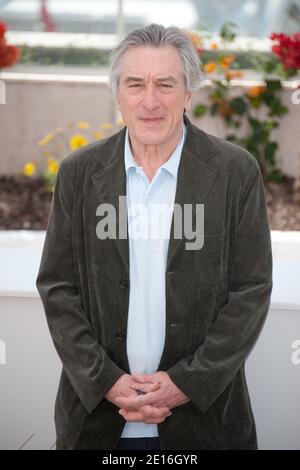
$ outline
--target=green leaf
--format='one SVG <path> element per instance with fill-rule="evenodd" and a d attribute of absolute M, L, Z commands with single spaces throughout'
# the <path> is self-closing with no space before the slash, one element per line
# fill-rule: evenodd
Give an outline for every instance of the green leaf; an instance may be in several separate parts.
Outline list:
<path fill-rule="evenodd" d="M 270 80 L 266 80 L 266 82 L 267 90 L 271 92 L 275 92 L 282 89 L 282 85 L 280 80 L 274 79 Z"/>
<path fill-rule="evenodd" d="M 241 115 L 245 114 L 245 113 L 247 110 L 247 104 L 243 97 L 237 97 L 229 101 L 229 104 L 232 109 L 233 109 L 236 114 Z"/>
<path fill-rule="evenodd" d="M 236 24 L 232 22 L 225 22 L 222 26 L 220 32 L 220 36 L 224 41 L 231 42 L 235 39 L 236 35 L 236 34 L 233 30 L 236 26 Z"/>
<path fill-rule="evenodd" d="M 194 116 L 197 117 L 202 117 L 207 111 L 207 106 L 206 106 L 202 104 L 197 104 L 199 105 L 195 106 L 194 111 Z"/>
<path fill-rule="evenodd" d="M 211 115 L 214 116 L 218 113 L 219 109 L 219 107 L 220 107 L 218 103 L 214 103 L 211 107 Z"/>
<path fill-rule="evenodd" d="M 280 170 L 278 169 L 274 169 L 268 176 L 268 180 L 271 181 L 279 183 L 282 183 L 284 180 L 284 176 Z"/>
<path fill-rule="evenodd" d="M 268 142 L 265 148 L 265 160 L 269 162 L 273 165 L 275 164 L 275 160 L 274 158 L 276 151 L 278 148 L 278 144 L 275 142 Z"/>
<path fill-rule="evenodd" d="M 253 108 L 257 109 L 261 106 L 262 102 L 261 97 L 252 98 L 248 97 L 248 99 L 250 103 Z"/>

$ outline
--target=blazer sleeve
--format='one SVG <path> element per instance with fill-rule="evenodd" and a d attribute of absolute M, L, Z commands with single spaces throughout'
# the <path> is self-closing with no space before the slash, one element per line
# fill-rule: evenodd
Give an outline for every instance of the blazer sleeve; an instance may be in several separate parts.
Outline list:
<path fill-rule="evenodd" d="M 59 168 L 51 205 L 46 235 L 36 285 L 42 301 L 47 321 L 54 345 L 63 365 L 65 371 L 76 393 L 90 414 L 119 377 L 125 373 L 110 358 L 97 340 L 94 332 L 85 312 L 82 307 L 82 301 L 76 281 L 73 254 L 72 231 L 72 175 L 65 170 L 65 161 L 63 160 Z"/>
<path fill-rule="evenodd" d="M 182 359 L 166 371 L 172 380 L 191 400 L 200 411 L 206 412 L 231 381 L 242 366 L 258 337 L 261 331 L 268 312 L 273 282 L 272 277 L 272 257 L 270 232 L 268 222 L 264 186 L 260 170 L 257 163 L 255 173 L 248 182 L 239 202 L 238 218 L 235 231 L 236 235 L 233 251 L 233 261 L 229 283 L 228 301 L 219 311 L 215 320 L 210 327 L 203 343 L 197 348 L 193 354 Z"/>

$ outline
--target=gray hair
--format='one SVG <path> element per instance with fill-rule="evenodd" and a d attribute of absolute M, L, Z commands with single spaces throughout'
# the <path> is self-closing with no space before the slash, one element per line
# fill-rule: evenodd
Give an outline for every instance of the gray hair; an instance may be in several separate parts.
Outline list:
<path fill-rule="evenodd" d="M 128 48 L 133 47 L 146 46 L 155 47 L 172 46 L 176 48 L 181 58 L 182 63 L 185 86 L 187 92 L 192 92 L 198 89 L 202 80 L 201 63 L 194 45 L 192 41 L 184 31 L 175 26 L 165 27 L 161 25 L 153 23 L 145 27 L 135 30 L 127 35 L 121 42 L 112 52 L 109 57 L 110 61 L 110 71 L 109 76 L 110 88 L 114 99 L 118 92 L 121 69 L 121 59 Z"/>

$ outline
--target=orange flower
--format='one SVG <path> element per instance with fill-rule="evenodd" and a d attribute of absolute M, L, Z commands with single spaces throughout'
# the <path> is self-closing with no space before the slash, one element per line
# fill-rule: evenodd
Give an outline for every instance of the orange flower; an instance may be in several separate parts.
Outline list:
<path fill-rule="evenodd" d="M 243 76 L 245 74 L 240 70 L 229 70 L 227 71 L 225 76 L 227 81 L 229 81 L 235 78 L 239 78 Z"/>
<path fill-rule="evenodd" d="M 220 108 L 219 112 L 222 117 L 227 117 L 233 114 L 233 110 L 232 109 L 227 102 L 223 102 L 220 107 Z"/>
<path fill-rule="evenodd" d="M 215 62 L 211 61 L 208 61 L 204 66 L 203 68 L 205 73 L 211 73 L 215 71 L 217 67 Z"/>
<path fill-rule="evenodd" d="M 202 46 L 202 42 L 200 34 L 196 32 L 187 32 L 187 35 L 192 42 L 194 46 L 198 53 L 199 54 L 203 51 Z"/>
<path fill-rule="evenodd" d="M 247 90 L 246 95 L 250 98 L 257 98 L 261 96 L 264 92 L 266 87 L 264 86 L 253 86 Z"/>
<path fill-rule="evenodd" d="M 234 61 L 235 59 L 235 55 L 231 54 L 232 55 L 225 56 L 220 59 L 220 64 L 222 68 L 226 69 L 230 67 Z"/>
<path fill-rule="evenodd" d="M 218 49 L 218 46 L 216 42 L 212 42 L 210 45 L 210 48 L 213 49 Z"/>

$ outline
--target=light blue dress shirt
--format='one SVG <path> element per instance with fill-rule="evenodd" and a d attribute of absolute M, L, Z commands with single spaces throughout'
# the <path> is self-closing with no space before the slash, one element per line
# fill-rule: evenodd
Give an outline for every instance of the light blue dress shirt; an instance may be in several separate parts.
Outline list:
<path fill-rule="evenodd" d="M 182 136 L 174 152 L 166 162 L 158 168 L 150 183 L 142 168 L 133 158 L 127 128 L 125 143 L 125 159 L 127 202 L 129 242 L 130 283 L 129 308 L 127 330 L 127 350 L 130 372 L 149 374 L 157 371 L 163 351 L 165 340 L 166 303 L 165 296 L 165 274 L 172 214 L 177 182 L 177 174 L 186 132 L 186 127 L 183 122 L 183 129 Z M 126 422 L 123 432 L 121 437 L 158 437 L 158 432 L 157 424 L 149 424 L 141 422 Z"/>

